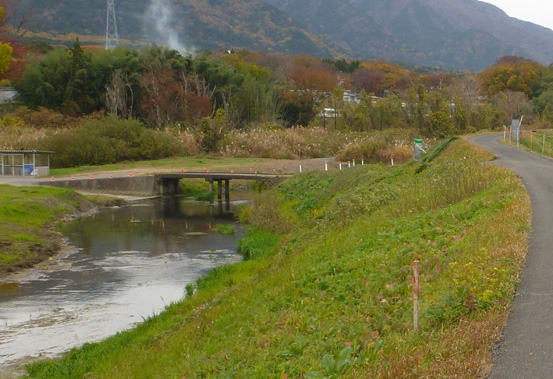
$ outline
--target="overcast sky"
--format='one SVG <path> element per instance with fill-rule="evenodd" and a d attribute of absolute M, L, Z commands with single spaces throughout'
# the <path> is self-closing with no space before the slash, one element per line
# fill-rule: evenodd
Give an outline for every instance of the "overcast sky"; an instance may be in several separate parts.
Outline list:
<path fill-rule="evenodd" d="M 509 16 L 528 21 L 553 29 L 553 0 L 481 0 L 493 4 L 505 11 Z"/>

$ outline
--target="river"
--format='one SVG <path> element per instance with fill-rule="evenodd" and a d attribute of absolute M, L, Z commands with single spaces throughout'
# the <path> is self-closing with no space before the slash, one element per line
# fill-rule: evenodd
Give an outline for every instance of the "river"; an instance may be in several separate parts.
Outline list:
<path fill-rule="evenodd" d="M 221 214 L 219 207 L 204 203 L 168 198 L 135 203 L 121 207 L 105 208 L 93 216 L 69 223 L 63 230 L 68 239 L 68 246 L 62 253 L 32 269 L 8 277 L 0 282 L 0 372 L 10 372 L 23 363 L 45 357 L 53 357 L 71 348 L 87 342 L 98 341 L 123 330 L 128 329 L 147 318 L 160 313 L 166 306 L 183 298 L 185 294 L 185 286 L 216 266 L 237 262 L 241 257 L 235 253 L 236 241 L 245 233 L 231 214 Z M 214 231 L 221 224 L 234 224 L 237 231 L 231 237 Z"/>

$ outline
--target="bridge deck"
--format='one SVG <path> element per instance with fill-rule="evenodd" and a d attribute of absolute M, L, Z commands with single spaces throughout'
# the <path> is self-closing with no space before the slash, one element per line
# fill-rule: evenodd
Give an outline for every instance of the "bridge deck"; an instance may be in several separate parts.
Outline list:
<path fill-rule="evenodd" d="M 204 179 L 208 181 L 231 180 L 235 179 L 240 180 L 261 180 L 282 179 L 291 177 L 293 175 L 252 173 L 232 173 L 224 172 L 226 173 L 212 172 L 187 172 L 183 173 L 178 173 L 156 174 L 156 178 L 161 180 L 168 179 L 177 179 L 196 178 Z"/>

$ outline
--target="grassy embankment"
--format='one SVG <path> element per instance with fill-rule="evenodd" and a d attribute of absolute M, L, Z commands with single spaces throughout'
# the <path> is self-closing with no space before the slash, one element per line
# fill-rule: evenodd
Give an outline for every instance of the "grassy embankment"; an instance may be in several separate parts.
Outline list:
<path fill-rule="evenodd" d="M 0 187 L 0 275 L 30 267 L 56 253 L 60 249 L 61 237 L 50 227 L 64 214 L 77 213 L 92 206 L 72 191 L 62 189 L 33 187 L 16 187 L 4 185 Z"/>
<path fill-rule="evenodd" d="M 312 378 L 335 377 L 482 377 L 490 365 L 492 344 L 498 338 L 512 300 L 526 247 L 530 208 L 529 201 L 520 180 L 505 170 L 482 163 L 492 156 L 460 140 L 453 143 L 425 165 L 411 164 L 397 167 L 367 166 L 336 172 L 305 173 L 255 197 L 251 209 L 243 214 L 253 225 L 239 245 L 248 260 L 232 266 L 218 268 L 197 282 L 196 293 L 134 329 L 117 335 L 97 344 L 87 344 L 66 354 L 62 359 L 37 363 L 27 367 L 32 377 L 155 377 L 172 378 L 217 377 L 268 378 L 299 377 Z M 416 332 L 412 329 L 411 266 L 414 259 L 421 260 L 421 330 Z"/>
<path fill-rule="evenodd" d="M 543 130 L 538 132 L 524 131 L 521 135 L 519 141 L 521 146 L 539 154 L 544 155 L 549 157 L 553 157 L 553 131 L 549 130 Z M 501 139 L 503 143 L 516 146 L 517 143 L 515 138 L 510 139 L 508 133 L 505 140 Z"/>

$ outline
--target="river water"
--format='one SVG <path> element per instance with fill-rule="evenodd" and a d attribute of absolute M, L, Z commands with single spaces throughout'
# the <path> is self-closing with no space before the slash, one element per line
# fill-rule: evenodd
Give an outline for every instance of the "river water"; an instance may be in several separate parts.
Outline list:
<path fill-rule="evenodd" d="M 0 282 L 0 372 L 8 372 L 22 363 L 38 358 L 55 356 L 71 348 L 87 342 L 97 341 L 133 326 L 151 316 L 160 313 L 166 306 L 183 298 L 185 294 L 185 286 L 216 266 L 237 262 L 241 258 L 235 253 L 236 241 L 244 233 L 231 214 L 222 214 L 219 206 L 178 199 L 159 199 L 121 207 L 103 209 L 95 215 L 70 223 L 64 231 L 70 246 L 59 255 L 30 270 L 9 277 Z M 234 224 L 237 232 L 232 236 L 223 235 L 214 231 L 219 224 Z"/>

